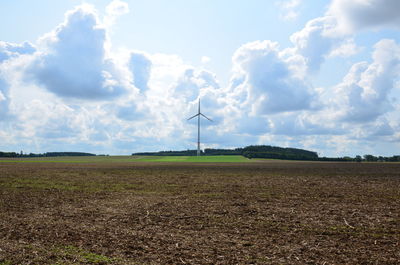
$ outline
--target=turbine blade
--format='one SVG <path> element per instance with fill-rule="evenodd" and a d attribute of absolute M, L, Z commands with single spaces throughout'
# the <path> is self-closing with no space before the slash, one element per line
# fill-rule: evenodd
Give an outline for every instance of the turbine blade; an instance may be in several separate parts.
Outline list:
<path fill-rule="evenodd" d="M 200 113 L 201 116 L 202 114 L 202 116 L 210 121 L 212 121 L 212 120 L 204 115 L 205 114 Z"/>
<path fill-rule="evenodd" d="M 187 119 L 188 120 L 190 120 L 198 116 L 199 114 L 199 113 Z"/>

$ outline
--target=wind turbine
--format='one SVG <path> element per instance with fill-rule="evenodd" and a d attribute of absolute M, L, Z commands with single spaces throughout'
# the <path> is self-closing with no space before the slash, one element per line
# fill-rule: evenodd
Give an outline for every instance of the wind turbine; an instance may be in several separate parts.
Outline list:
<path fill-rule="evenodd" d="M 190 120 L 196 117 L 198 117 L 198 131 L 197 148 L 197 156 L 200 156 L 200 116 L 202 116 L 208 120 L 211 121 L 213 121 L 207 117 L 203 114 L 201 113 L 200 108 L 200 99 L 199 97 L 198 109 L 198 113 L 195 115 L 187 119 L 188 120 Z"/>

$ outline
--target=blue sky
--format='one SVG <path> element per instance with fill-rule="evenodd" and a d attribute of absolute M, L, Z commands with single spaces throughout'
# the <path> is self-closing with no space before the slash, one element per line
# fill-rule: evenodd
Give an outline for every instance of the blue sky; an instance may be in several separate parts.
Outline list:
<path fill-rule="evenodd" d="M 0 150 L 32 152 L 61 151 L 83 151 L 112 154 L 128 154 L 138 151 L 145 151 L 195 148 L 196 124 L 185 119 L 195 112 L 198 98 L 203 98 L 203 111 L 216 121 L 211 124 L 203 123 L 203 147 L 235 147 L 256 144 L 287 146 L 310 149 L 326 156 L 338 156 L 362 154 L 391 155 L 398 154 L 400 138 L 400 119 L 398 98 L 400 90 L 400 15 L 395 11 L 400 9 L 398 0 L 331 0 L 321 1 L 287 0 L 214 1 L 210 0 L 84 1 L 21 0 L 0 2 L 0 138 Z"/>

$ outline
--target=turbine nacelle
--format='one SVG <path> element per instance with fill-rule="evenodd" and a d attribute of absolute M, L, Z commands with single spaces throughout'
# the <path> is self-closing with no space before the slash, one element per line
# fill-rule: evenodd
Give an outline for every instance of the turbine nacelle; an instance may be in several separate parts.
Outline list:
<path fill-rule="evenodd" d="M 200 115 L 201 116 L 202 116 L 212 122 L 214 120 L 212 120 L 204 115 L 205 114 L 199 113 L 187 119 L 188 120 L 190 120 Z"/>

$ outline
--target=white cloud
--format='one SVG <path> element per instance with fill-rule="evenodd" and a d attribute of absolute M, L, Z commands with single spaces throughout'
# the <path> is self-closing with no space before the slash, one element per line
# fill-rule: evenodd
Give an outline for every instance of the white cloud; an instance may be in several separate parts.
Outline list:
<path fill-rule="evenodd" d="M 0 80 L 0 120 L 4 119 L 8 113 L 9 101 L 7 93 L 8 95 L 8 85 L 1 77 Z"/>
<path fill-rule="evenodd" d="M 337 56 L 346 57 L 351 56 L 359 52 L 360 48 L 358 48 L 353 39 L 345 36 L 332 34 L 333 30 L 336 28 L 337 22 L 335 18 L 330 16 L 326 16 L 313 19 L 307 22 L 307 23 L 303 29 L 291 35 L 290 39 L 294 45 L 295 52 L 303 57 L 307 66 L 308 71 L 312 73 L 316 74 L 327 57 L 332 57 Z"/>
<path fill-rule="evenodd" d="M 133 82 L 136 87 L 142 92 L 147 90 L 148 88 L 148 84 L 151 72 L 152 64 L 150 58 L 143 53 L 136 52 L 132 52 L 130 58 L 129 64 L 129 68 L 133 75 L 134 80 Z"/>
<path fill-rule="evenodd" d="M 353 66 L 348 74 L 337 88 L 338 92 L 343 99 L 341 106 L 343 118 L 348 121 L 354 121 L 361 122 L 372 121 L 381 115 L 384 114 L 392 109 L 392 104 L 389 95 L 395 84 L 395 80 L 399 77 L 400 65 L 400 46 L 392 40 L 382 40 L 375 45 L 375 50 L 373 54 L 373 61 L 370 65 L 366 62 L 357 63 Z"/>
<path fill-rule="evenodd" d="M 358 53 L 362 50 L 362 48 L 357 46 L 354 41 L 354 39 L 346 39 L 346 40 L 339 44 L 339 46 L 331 50 L 327 57 L 349 57 Z"/>
<path fill-rule="evenodd" d="M 400 29 L 400 1 L 396 0 L 359 0 L 355 1 L 339 0 L 333 0 L 330 5 L 327 12 L 322 16 L 308 21 L 303 29 L 293 34 L 290 38 L 295 47 L 297 53 L 304 57 L 309 71 L 314 74 L 319 70 L 322 63 L 329 57 L 339 56 L 344 57 L 352 56 L 360 51 L 351 35 L 361 30 L 372 29 L 380 29 L 386 27 L 390 27 Z"/>
<path fill-rule="evenodd" d="M 393 136 L 395 133 L 395 131 L 386 118 L 384 118 L 380 120 L 375 124 L 374 124 L 373 128 L 366 128 L 366 130 L 365 131 L 369 133 L 369 138 L 370 136 L 371 140 L 375 140 L 378 136 L 379 137 Z"/>
<path fill-rule="evenodd" d="M 83 5 L 68 13 L 64 23 L 57 27 L 56 30 L 47 35 L 41 40 L 42 46 L 35 55 L 31 65 L 26 69 L 32 79 L 50 91 L 62 97 L 66 97 L 88 99 L 107 99 L 118 96 L 125 93 L 132 88 L 129 77 L 126 73 L 116 65 L 112 57 L 111 58 L 105 48 L 106 38 L 106 32 L 99 22 L 95 11 L 89 6 Z"/>
<path fill-rule="evenodd" d="M 296 49 L 296 52 L 303 56 L 305 58 L 308 69 L 312 72 L 319 70 L 320 66 L 325 59 L 325 57 L 331 50 L 338 40 L 328 37 L 326 34 L 327 27 L 331 27 L 332 23 L 331 18 L 325 17 L 321 17 L 308 21 L 303 29 L 293 34 L 290 38 Z"/>
<path fill-rule="evenodd" d="M 106 11 L 108 15 L 113 16 L 118 16 L 129 13 L 129 7 L 127 3 L 120 0 L 114 0 L 106 7 Z"/>
<path fill-rule="evenodd" d="M 0 117 L 0 135 L 7 143 L 0 143 L 0 147 L 17 148 L 21 145 L 35 152 L 59 150 L 63 146 L 68 146 L 69 150 L 111 153 L 128 153 L 140 151 L 195 148 L 196 123 L 185 120 L 197 112 L 197 104 L 200 96 L 203 113 L 214 120 L 202 122 L 202 135 L 205 146 L 214 147 L 234 147 L 252 144 L 268 144 L 297 147 L 306 147 L 336 155 L 353 150 L 366 150 L 359 146 L 377 138 L 382 142 L 392 142 L 400 139 L 396 133 L 400 128 L 399 106 L 393 98 L 400 89 L 399 73 L 400 51 L 399 44 L 391 40 L 383 40 L 376 44 L 371 62 L 363 62 L 355 64 L 341 83 L 334 87 L 314 88 L 308 77 L 310 72 L 317 73 L 320 66 L 324 61 L 336 56 L 351 56 L 359 50 L 353 38 L 336 31 L 339 18 L 329 15 L 312 20 L 300 31 L 291 36 L 293 46 L 282 50 L 277 43 L 269 41 L 257 41 L 245 44 L 238 48 L 233 56 L 232 77 L 229 87 L 221 87 L 215 73 L 188 65 L 177 55 L 155 54 L 130 50 L 122 51 L 118 58 L 110 48 L 109 30 L 110 19 L 129 12 L 129 8 L 124 2 L 114 1 L 107 7 L 107 14 L 102 24 L 92 6 L 83 5 L 68 13 L 64 23 L 42 38 L 35 48 L 30 43 L 18 44 L 0 42 Z M 287 1 L 287 8 L 295 10 L 300 1 Z M 201 59 L 204 68 L 210 59 L 204 55 Z M 10 115 L 14 118 L 5 120 Z"/>
<path fill-rule="evenodd" d="M 194 101 L 199 95 L 201 84 L 202 79 L 198 79 L 197 73 L 194 72 L 194 69 L 189 69 L 184 72 L 184 73 L 182 77 L 178 80 L 176 85 L 174 88 L 174 97 L 176 98 L 180 98 L 184 99 L 188 101 Z"/>
<path fill-rule="evenodd" d="M 343 128 L 338 124 L 328 120 L 326 116 L 320 117 L 318 112 L 312 113 L 314 112 L 305 111 L 298 113 L 287 113 L 270 118 L 271 128 L 271 132 L 276 135 L 283 135 L 295 137 L 297 136 L 318 135 L 339 135 L 344 134 Z"/>
<path fill-rule="evenodd" d="M 291 111 L 296 111 L 311 108 L 313 97 L 313 91 L 304 80 L 300 79 L 291 69 L 285 59 L 281 57 L 277 43 L 266 41 L 255 41 L 241 46 L 234 54 L 233 59 L 234 76 L 232 82 L 231 87 L 245 105 L 250 106 L 253 115 L 259 115 Z"/>
<path fill-rule="evenodd" d="M 11 71 L 9 69 L 13 59 L 18 59 L 21 55 L 28 54 L 35 52 L 35 48 L 29 42 L 25 42 L 22 44 L 18 44 L 0 41 L 0 120 L 7 118 L 9 114 L 9 107 L 10 103 L 9 88 L 10 86 L 9 81 L 12 81 L 9 76 Z"/>
<path fill-rule="evenodd" d="M 293 20 L 297 18 L 298 17 L 298 13 L 297 9 L 300 4 L 301 4 L 302 0 L 283 0 L 285 1 L 281 1 L 277 2 L 277 4 L 282 10 L 282 12 L 281 17 L 285 20 Z"/>
<path fill-rule="evenodd" d="M 206 64 L 210 62 L 211 60 L 211 58 L 206 56 L 202 56 L 201 58 L 201 62 L 202 64 Z"/>
<path fill-rule="evenodd" d="M 342 119 L 352 122 L 364 122 L 373 121 L 380 116 L 392 110 L 393 108 L 391 100 L 389 96 L 395 85 L 395 80 L 399 77 L 400 65 L 400 45 L 391 40 L 381 40 L 374 46 L 373 63 L 362 62 L 353 65 L 350 71 L 341 84 L 338 85 L 336 89 L 338 95 L 337 99 Z"/>
<path fill-rule="evenodd" d="M 326 15 L 335 17 L 337 21 L 337 28 L 335 29 L 338 33 L 345 34 L 350 34 L 355 32 L 355 31 L 367 29 L 376 29 L 384 27 L 400 28 L 400 1 L 396 0 L 359 0 L 355 1 L 341 0 L 333 0 Z"/>
<path fill-rule="evenodd" d="M 1 41 L 0 42 L 0 63 L 8 59 L 17 57 L 22 54 L 31 54 L 36 51 L 32 44 L 28 42 L 24 42 L 23 44 L 18 44 Z"/>
<path fill-rule="evenodd" d="M 106 8 L 106 15 L 104 19 L 104 22 L 105 26 L 109 28 L 115 24 L 117 18 L 122 15 L 130 13 L 129 6 L 126 2 L 119 0 L 113 0 Z"/>

